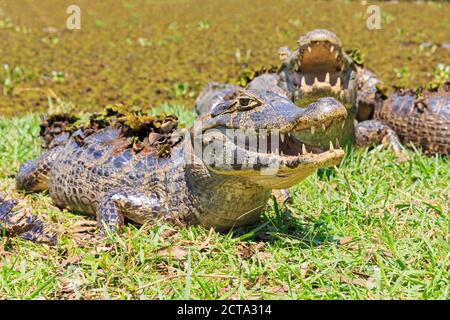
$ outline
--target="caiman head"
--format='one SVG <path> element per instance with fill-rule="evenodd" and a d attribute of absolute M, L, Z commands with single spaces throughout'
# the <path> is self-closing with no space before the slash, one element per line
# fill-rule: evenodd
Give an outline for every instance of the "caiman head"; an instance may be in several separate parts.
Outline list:
<path fill-rule="evenodd" d="M 201 141 L 202 159 L 209 171 L 222 176 L 231 176 L 247 179 L 250 183 L 259 185 L 266 189 L 278 189 L 291 187 L 319 168 L 334 166 L 340 162 L 344 155 L 344 151 L 330 141 L 326 148 L 312 146 L 296 138 L 295 134 L 318 127 L 329 128 L 334 122 L 341 122 L 347 117 L 347 112 L 344 106 L 333 98 L 321 98 L 306 108 L 298 108 L 288 97 L 272 92 L 248 89 L 239 91 L 224 102 L 214 105 L 209 113 L 199 118 L 191 132 L 194 136 L 193 143 Z"/>
<path fill-rule="evenodd" d="M 350 142 L 353 122 L 356 112 L 357 74 L 355 65 L 351 58 L 343 51 L 342 44 L 339 38 L 333 33 L 327 30 L 321 29 L 316 29 L 301 37 L 298 42 L 298 49 L 291 57 L 289 61 L 289 68 L 291 72 L 292 81 L 295 88 L 294 95 L 294 100 L 298 106 L 304 107 L 319 98 L 324 97 L 331 97 L 335 98 L 345 106 L 348 112 L 348 116 L 346 121 L 326 132 L 319 132 L 315 135 L 311 134 L 299 136 L 310 143 L 324 146 L 330 140 L 335 141 L 337 137 L 344 144 Z"/>

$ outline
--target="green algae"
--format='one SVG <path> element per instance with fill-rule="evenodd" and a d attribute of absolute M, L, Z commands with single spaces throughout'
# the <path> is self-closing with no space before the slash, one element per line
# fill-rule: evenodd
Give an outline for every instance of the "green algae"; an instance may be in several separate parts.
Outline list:
<path fill-rule="evenodd" d="M 254 71 L 263 66 L 279 65 L 278 49 L 284 45 L 295 50 L 297 37 L 315 28 L 326 28 L 336 33 L 341 39 L 345 49 L 358 48 L 364 55 L 364 64 L 390 86 L 401 84 L 408 87 L 423 86 L 434 78 L 430 68 L 441 63 L 448 64 L 449 51 L 441 45 L 448 42 L 450 3 L 370 2 L 381 6 L 382 18 L 381 30 L 369 30 L 366 26 L 366 5 L 353 1 L 226 0 L 204 1 L 199 5 L 193 0 L 153 1 L 110 1 L 106 2 L 82 0 L 76 1 L 82 12 L 81 30 L 68 31 L 64 25 L 67 18 L 66 9 L 70 3 L 64 0 L 44 1 L 38 5 L 28 1 L 0 1 L 1 14 L 0 19 L 6 27 L 1 29 L 0 64 L 25 68 L 33 75 L 32 79 L 18 80 L 7 95 L 0 95 L 0 115 L 11 115 L 45 111 L 48 107 L 47 88 L 52 89 L 61 99 L 73 102 L 78 111 L 97 111 L 106 105 L 116 103 L 147 108 L 157 107 L 163 103 L 193 106 L 196 95 L 207 82 L 212 81 L 245 84 L 254 76 Z M 188 83 L 187 90 L 175 90 L 174 85 Z M 394 69 L 408 71 L 403 78 L 398 78 Z"/>
<path fill-rule="evenodd" d="M 435 67 L 433 67 L 432 72 L 433 76 L 433 80 L 429 82 L 426 86 L 428 90 L 433 91 L 437 91 L 443 86 L 450 81 L 450 65 L 448 65 L 440 64 Z"/>
<path fill-rule="evenodd" d="M 349 49 L 351 50 L 346 50 L 346 52 L 350 57 L 357 65 L 362 66 L 364 65 L 365 54 L 358 49 Z"/>
<path fill-rule="evenodd" d="M 83 145 L 86 138 L 104 128 L 110 126 L 120 129 L 120 137 L 110 142 L 116 147 L 114 152 L 119 152 L 128 149 L 138 152 L 154 153 L 160 157 L 166 157 L 171 155 L 171 148 L 181 141 L 181 136 L 173 134 L 178 127 L 178 119 L 176 115 L 163 113 L 151 115 L 137 107 L 131 108 L 121 104 L 106 106 L 101 112 L 92 114 L 82 113 L 75 115 L 67 113 L 56 113 L 49 115 L 44 115 L 41 120 L 40 127 L 40 135 L 43 141 L 42 148 L 49 149 L 59 144 L 52 143 L 57 137 L 64 133 L 72 134 L 73 138 L 79 145 Z"/>

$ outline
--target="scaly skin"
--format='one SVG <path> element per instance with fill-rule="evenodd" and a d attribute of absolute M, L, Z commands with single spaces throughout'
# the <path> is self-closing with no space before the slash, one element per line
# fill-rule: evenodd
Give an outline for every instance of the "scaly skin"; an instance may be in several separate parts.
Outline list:
<path fill-rule="evenodd" d="M 401 143 L 411 142 L 425 150 L 425 152 L 447 154 L 450 147 L 449 102 L 448 93 L 442 92 L 428 95 L 418 105 L 411 94 L 402 96 L 395 94 L 385 101 L 378 95 L 376 85 L 380 83 L 373 73 L 356 65 L 348 55 L 343 51 L 341 42 L 334 33 L 319 28 L 299 38 L 299 48 L 293 52 L 285 47 L 281 48 L 279 52 L 282 64 L 277 74 L 264 74 L 254 79 L 247 87 L 269 90 L 286 95 L 301 108 L 318 98 L 329 96 L 335 98 L 347 108 L 348 116 L 344 123 L 337 123 L 329 127 L 312 128 L 310 133 L 305 131 L 295 134 L 297 138 L 309 144 L 324 147 L 330 140 L 344 145 L 356 143 L 360 147 L 383 143 L 390 147 L 401 161 L 405 159 Z M 197 106 L 206 104 L 217 96 L 226 98 L 217 84 L 205 90 L 196 101 Z M 227 92 L 234 90 L 235 86 L 227 86 Z M 419 107 L 427 104 L 427 108 Z"/>
<path fill-rule="evenodd" d="M 72 136 L 84 134 L 78 130 L 65 142 L 45 153 L 37 160 L 26 163 L 21 167 L 16 178 L 18 189 L 30 192 L 48 189 L 53 202 L 59 207 L 95 215 L 101 228 L 115 229 L 121 226 L 126 218 L 140 224 L 153 224 L 159 221 L 168 221 L 179 225 L 200 224 L 221 231 L 256 221 L 269 200 L 272 189 L 287 188 L 297 183 L 319 168 L 333 166 L 339 163 L 345 153 L 340 149 L 323 150 L 303 145 L 290 134 L 324 122 L 341 121 L 347 116 L 346 109 L 334 99 L 321 99 L 304 109 L 299 109 L 287 98 L 274 93 L 254 90 L 244 90 L 236 93 L 233 99 L 214 104 L 207 113 L 197 119 L 193 127 L 185 130 L 183 140 L 172 148 L 170 158 L 159 158 L 141 153 L 136 153 L 129 149 L 116 153 L 111 143 L 121 135 L 117 128 L 108 127 L 84 138 L 82 146 Z M 226 129 L 252 129 L 270 139 L 279 139 L 281 153 L 255 151 L 236 144 L 235 140 L 224 133 Z M 215 141 L 210 134 L 222 139 L 226 150 L 239 157 L 259 159 L 254 163 L 226 164 L 206 162 L 199 152 L 206 152 Z M 270 174 L 268 163 L 279 162 L 279 169 Z M 274 134 L 277 129 L 280 133 L 280 138 Z M 200 140 L 198 133 L 203 133 Z"/>
<path fill-rule="evenodd" d="M 415 92 L 411 90 L 398 90 L 392 94 L 385 100 L 378 94 L 376 86 L 383 84 L 369 71 L 359 67 L 358 73 L 361 85 L 358 94 L 359 105 L 358 114 L 358 120 L 362 121 L 356 127 L 357 145 L 364 145 L 378 143 L 396 133 L 402 143 L 407 144 L 412 143 L 428 154 L 439 154 L 448 155 L 450 151 L 450 90 L 448 84 L 443 84 L 437 92 L 424 91 L 421 98 L 417 100 Z M 371 136 L 358 132 L 376 123 L 377 130 L 371 130 Z M 399 149 L 399 143 L 388 143 L 391 147 Z M 381 133 L 375 134 L 379 130 L 386 130 L 386 134 Z M 360 141 L 364 138 L 368 141 Z"/>
<path fill-rule="evenodd" d="M 412 142 L 414 145 L 419 146 L 428 153 L 433 154 L 443 154 L 448 155 L 450 152 L 450 92 L 427 93 L 425 98 L 419 102 L 415 100 L 414 94 L 399 95 L 395 93 L 392 95 L 383 103 L 381 108 L 375 109 L 374 118 L 382 121 L 395 130 L 403 143 L 408 143 Z"/>

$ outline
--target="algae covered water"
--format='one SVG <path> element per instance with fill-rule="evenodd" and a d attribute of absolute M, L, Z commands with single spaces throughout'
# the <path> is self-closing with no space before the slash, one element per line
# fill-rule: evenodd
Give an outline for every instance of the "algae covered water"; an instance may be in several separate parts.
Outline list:
<path fill-rule="evenodd" d="M 380 7 L 380 29 L 367 29 L 368 5 L 366 1 L 213 0 L 173 0 L 167 1 L 145 0 L 95 1 L 81 0 L 76 2 L 81 12 L 80 30 L 68 30 L 66 23 L 69 16 L 67 9 L 72 1 L 58 0 L 36 2 L 20 0 L 14 1 L 1 0 L 0 5 L 0 115 L 17 115 L 29 112 L 41 112 L 47 110 L 54 97 L 70 102 L 81 110 L 99 110 L 108 104 L 121 103 L 145 108 L 159 106 L 163 103 L 181 104 L 190 109 L 200 89 L 209 81 L 241 83 L 257 69 L 279 64 L 278 49 L 282 46 L 295 47 L 299 36 L 315 28 L 326 28 L 336 33 L 341 39 L 346 49 L 358 48 L 362 52 L 366 66 L 374 71 L 389 85 L 413 86 L 424 85 L 433 78 L 437 64 L 450 65 L 450 28 L 448 21 L 450 6 L 449 2 L 369 2 Z"/>

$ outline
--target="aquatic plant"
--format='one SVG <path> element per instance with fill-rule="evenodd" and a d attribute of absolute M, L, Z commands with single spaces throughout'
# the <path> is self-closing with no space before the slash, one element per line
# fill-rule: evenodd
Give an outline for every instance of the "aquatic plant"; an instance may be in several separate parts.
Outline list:
<path fill-rule="evenodd" d="M 11 67 L 7 64 L 3 64 L 0 75 L 0 83 L 2 87 L 2 91 L 4 96 L 11 94 L 15 86 L 20 83 L 29 80 L 33 79 L 33 74 L 26 68 L 22 66 Z"/>

